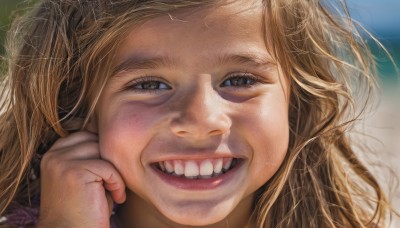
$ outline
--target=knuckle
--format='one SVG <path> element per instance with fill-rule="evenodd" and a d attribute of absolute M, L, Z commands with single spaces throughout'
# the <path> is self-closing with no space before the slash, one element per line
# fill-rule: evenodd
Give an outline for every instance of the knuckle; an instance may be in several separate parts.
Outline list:
<path fill-rule="evenodd" d="M 61 145 L 63 145 L 65 141 L 68 137 L 63 137 L 65 138 L 58 138 L 53 144 L 50 149 L 51 150 L 56 150 L 56 148 L 59 148 L 63 146 Z"/>
<path fill-rule="evenodd" d="M 47 170 L 45 169 L 51 169 L 52 165 L 53 167 L 55 163 L 57 163 L 59 162 L 56 162 L 57 158 L 53 152 L 49 151 L 43 155 L 40 165 L 41 169 Z"/>
<path fill-rule="evenodd" d="M 64 172 L 64 170 L 68 169 L 68 163 L 70 162 L 65 159 L 64 159 L 62 154 L 52 151 L 47 151 L 43 156 L 40 165 L 41 173 L 48 173 L 56 175 Z"/>

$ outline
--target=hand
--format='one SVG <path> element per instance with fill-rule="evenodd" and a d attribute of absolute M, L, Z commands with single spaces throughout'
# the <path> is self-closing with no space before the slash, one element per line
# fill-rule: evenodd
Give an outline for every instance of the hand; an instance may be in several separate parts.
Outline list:
<path fill-rule="evenodd" d="M 81 131 L 64 138 L 58 140 L 43 157 L 41 164 L 41 203 L 38 227 L 109 227 L 109 220 L 113 205 L 113 200 L 117 203 L 122 203 L 126 200 L 125 185 L 122 178 L 116 169 L 111 163 L 100 158 L 98 139 L 97 135 L 86 131 Z"/>

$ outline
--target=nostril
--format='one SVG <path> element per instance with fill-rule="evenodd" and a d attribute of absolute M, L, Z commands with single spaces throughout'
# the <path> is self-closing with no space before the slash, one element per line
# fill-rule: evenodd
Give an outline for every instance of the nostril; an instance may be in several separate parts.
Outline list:
<path fill-rule="evenodd" d="M 194 132 L 196 131 L 191 132 L 182 130 L 178 131 L 176 131 L 175 134 L 180 137 L 189 137 L 187 136 L 196 137 L 207 137 L 219 135 L 220 135 L 224 133 L 220 130 L 213 130 L 208 132 L 208 134 L 202 134 L 199 132 Z"/>
<path fill-rule="evenodd" d="M 230 121 L 220 120 L 210 120 L 210 118 L 196 118 L 198 119 L 184 118 L 180 117 L 180 119 L 175 118 L 171 120 L 170 124 L 170 128 L 175 135 L 181 137 L 203 138 L 208 137 L 222 135 L 229 131 L 231 125 Z"/>
<path fill-rule="evenodd" d="M 191 131 L 178 130 L 180 131 L 175 131 L 175 134 L 180 137 L 189 137 L 187 136 L 196 137 L 206 137 L 215 136 L 223 134 L 223 131 L 216 129 L 218 130 L 212 130 L 207 132 L 209 133 L 205 134 L 201 134 L 201 132 L 195 131 L 189 132 Z"/>
<path fill-rule="evenodd" d="M 213 130 L 209 132 L 209 134 L 210 136 L 219 135 L 223 133 L 221 130 Z"/>
<path fill-rule="evenodd" d="M 175 133 L 179 136 L 183 136 L 182 137 L 187 135 L 188 132 L 186 131 L 178 131 Z"/>

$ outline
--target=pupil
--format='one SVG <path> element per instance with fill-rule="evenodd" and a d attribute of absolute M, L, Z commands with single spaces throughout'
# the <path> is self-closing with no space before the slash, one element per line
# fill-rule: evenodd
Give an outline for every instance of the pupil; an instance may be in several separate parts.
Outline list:
<path fill-rule="evenodd" d="M 157 82 L 148 82 L 143 84 L 143 89 L 158 89 L 159 85 L 159 83 Z"/>
<path fill-rule="evenodd" d="M 241 78 L 237 77 L 239 78 L 233 78 L 232 80 L 232 84 L 236 86 L 245 84 L 249 84 L 248 83 L 246 78 Z"/>

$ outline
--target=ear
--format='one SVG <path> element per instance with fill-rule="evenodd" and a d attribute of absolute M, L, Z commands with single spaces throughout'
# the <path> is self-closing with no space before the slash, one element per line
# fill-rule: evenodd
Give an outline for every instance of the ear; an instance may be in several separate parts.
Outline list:
<path fill-rule="evenodd" d="M 98 130 L 97 117 L 96 119 L 95 115 L 92 115 L 89 119 L 85 127 L 83 128 L 86 130 L 92 133 L 97 134 L 98 134 Z"/>

